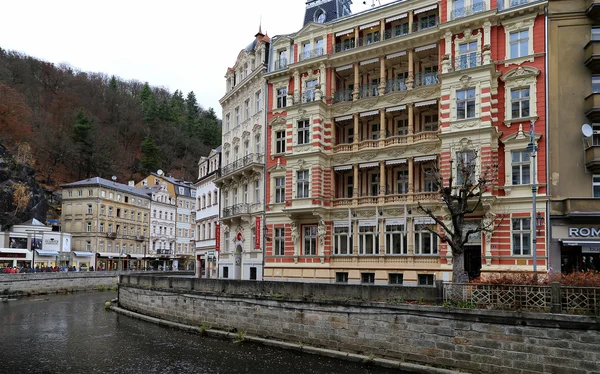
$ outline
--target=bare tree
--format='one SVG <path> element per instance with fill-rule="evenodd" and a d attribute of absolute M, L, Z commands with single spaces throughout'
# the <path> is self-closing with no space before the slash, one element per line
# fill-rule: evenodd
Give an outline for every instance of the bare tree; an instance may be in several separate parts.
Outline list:
<path fill-rule="evenodd" d="M 447 243 L 452 253 L 453 283 L 463 283 L 467 280 L 464 274 L 464 254 L 465 248 L 471 236 L 484 232 L 491 233 L 502 221 L 504 215 L 496 215 L 489 209 L 482 209 L 486 194 L 492 187 L 497 175 L 498 165 L 483 165 L 477 174 L 477 164 L 478 152 L 473 150 L 467 150 L 463 152 L 457 152 L 455 160 L 450 160 L 450 171 L 447 181 L 439 168 L 434 168 L 432 173 L 443 204 L 442 208 L 446 214 L 436 214 L 434 210 L 419 203 L 417 208 L 431 218 L 442 228 L 442 232 L 429 228 L 425 229 L 437 236 L 442 243 Z M 480 208 L 483 218 L 475 225 L 466 224 L 466 220 L 472 215 L 477 214 Z M 454 173 L 454 165 L 456 161 L 456 168 Z"/>

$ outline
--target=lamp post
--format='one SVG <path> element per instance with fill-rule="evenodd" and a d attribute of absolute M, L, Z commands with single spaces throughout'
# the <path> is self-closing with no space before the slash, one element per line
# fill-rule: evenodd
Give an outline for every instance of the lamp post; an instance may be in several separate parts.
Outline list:
<path fill-rule="evenodd" d="M 537 279 L 537 228 L 536 199 L 537 192 L 536 163 L 537 148 L 535 141 L 534 120 L 530 120 L 530 141 L 527 147 L 526 151 L 530 153 L 532 162 L 531 190 L 532 192 L 532 212 L 530 225 L 532 232 L 533 270 L 534 274 L 534 279 L 538 280 Z"/>

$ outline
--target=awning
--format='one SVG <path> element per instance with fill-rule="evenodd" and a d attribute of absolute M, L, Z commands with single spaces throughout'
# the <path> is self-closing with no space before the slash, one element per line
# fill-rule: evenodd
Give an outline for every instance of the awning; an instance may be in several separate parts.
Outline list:
<path fill-rule="evenodd" d="M 144 255 L 142 254 L 130 254 L 130 257 L 133 258 L 140 259 L 144 258 Z"/>
<path fill-rule="evenodd" d="M 353 167 L 353 165 L 342 165 L 344 166 L 340 166 L 334 167 L 334 171 L 340 171 L 351 170 Z"/>
<path fill-rule="evenodd" d="M 600 241 L 596 241 L 576 240 L 560 240 L 564 246 L 591 246 L 593 247 L 600 246 Z"/>
<path fill-rule="evenodd" d="M 373 27 L 377 26 L 381 23 L 377 22 L 374 22 L 369 24 L 361 26 L 360 27 L 359 29 L 362 30 Z"/>
<path fill-rule="evenodd" d="M 414 158 L 414 162 L 421 162 L 432 161 L 437 159 L 437 157 L 436 155 L 432 155 L 430 156 L 426 156 L 416 157 Z"/>
<path fill-rule="evenodd" d="M 415 48 L 415 52 L 418 52 L 430 49 L 436 48 L 437 46 L 437 44 L 435 43 L 427 45 L 423 46 L 422 46 Z"/>
<path fill-rule="evenodd" d="M 427 225 L 434 224 L 436 223 L 434 219 L 430 217 L 415 217 L 414 220 L 414 224 L 417 225 Z"/>
<path fill-rule="evenodd" d="M 360 113 L 360 117 L 365 117 L 375 115 L 376 115 L 380 112 L 378 110 L 374 110 L 372 111 L 364 112 Z"/>
<path fill-rule="evenodd" d="M 406 105 L 401 105 L 399 106 L 392 107 L 390 108 L 386 108 L 386 112 L 391 112 L 404 110 L 406 109 Z"/>
<path fill-rule="evenodd" d="M 392 22 L 400 19 L 405 18 L 407 17 L 407 13 L 403 13 L 396 16 L 391 17 L 386 19 L 386 23 Z"/>
<path fill-rule="evenodd" d="M 342 31 L 336 33 L 335 36 L 340 36 L 352 33 L 354 32 L 354 29 L 350 29 Z"/>
<path fill-rule="evenodd" d="M 405 219 L 403 218 L 397 218 L 395 219 L 387 219 L 385 220 L 385 224 L 386 226 L 403 225 L 405 224 Z"/>
<path fill-rule="evenodd" d="M 437 100 L 433 99 L 435 100 L 432 100 L 420 102 L 414 103 L 415 107 L 421 107 L 430 105 L 434 105 L 437 104 Z"/>
<path fill-rule="evenodd" d="M 367 163 L 359 164 L 359 168 L 367 168 L 376 167 L 380 164 L 377 162 L 373 162 L 371 163 Z"/>
<path fill-rule="evenodd" d="M 400 57 L 406 55 L 406 51 L 402 51 L 392 54 L 386 56 L 386 59 L 392 59 L 398 57 Z"/>
<path fill-rule="evenodd" d="M 336 122 L 337 121 L 345 121 L 353 118 L 353 116 L 351 115 L 346 115 L 348 116 L 343 116 L 334 118 Z"/>
<path fill-rule="evenodd" d="M 54 257 L 59 256 L 59 255 L 58 251 L 42 250 L 37 250 L 36 248 L 36 253 L 40 256 L 50 256 Z"/>
<path fill-rule="evenodd" d="M 351 64 L 347 65 L 339 67 L 338 67 L 335 69 L 336 71 L 337 72 L 346 70 L 354 68 L 353 67 L 353 65 Z"/>
<path fill-rule="evenodd" d="M 73 251 L 74 255 L 77 257 L 93 257 L 94 255 L 94 253 L 90 252 L 85 252 Z"/>
<path fill-rule="evenodd" d="M 398 159 L 394 160 L 388 160 L 384 163 L 387 165 L 394 165 L 403 164 L 407 163 L 407 159 Z"/>
<path fill-rule="evenodd" d="M 372 59 L 371 59 L 363 61 L 360 62 L 360 66 L 362 66 L 378 62 L 379 60 L 379 58 L 374 58 Z"/>
<path fill-rule="evenodd" d="M 422 13 L 427 11 L 432 10 L 437 8 L 437 4 L 436 4 L 434 5 L 433 5 L 419 9 L 413 11 L 413 14 L 417 14 Z"/>
<path fill-rule="evenodd" d="M 377 226 L 377 221 L 376 219 L 374 220 L 359 220 L 359 227 L 373 227 Z"/>
<path fill-rule="evenodd" d="M 119 253 L 107 252 L 97 252 L 97 255 L 100 257 L 119 258 Z M 122 256 L 125 257 L 125 256 L 126 255 Z"/>

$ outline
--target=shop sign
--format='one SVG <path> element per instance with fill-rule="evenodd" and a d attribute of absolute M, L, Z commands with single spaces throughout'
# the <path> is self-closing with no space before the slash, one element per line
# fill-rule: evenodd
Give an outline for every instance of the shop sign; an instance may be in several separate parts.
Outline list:
<path fill-rule="evenodd" d="M 0 257 L 5 258 L 26 258 L 26 254 L 22 253 L 4 253 L 0 252 Z"/>
<path fill-rule="evenodd" d="M 600 254 L 600 247 L 582 246 L 582 253 L 595 254 Z"/>
<path fill-rule="evenodd" d="M 256 217 L 255 226 L 255 249 L 260 249 L 260 217 Z"/>
<path fill-rule="evenodd" d="M 217 223 L 215 226 L 215 247 L 216 251 L 220 251 L 220 224 Z"/>
<path fill-rule="evenodd" d="M 570 227 L 568 233 L 569 237 L 600 237 L 600 228 L 593 228 L 583 227 L 579 228 L 575 227 Z"/>

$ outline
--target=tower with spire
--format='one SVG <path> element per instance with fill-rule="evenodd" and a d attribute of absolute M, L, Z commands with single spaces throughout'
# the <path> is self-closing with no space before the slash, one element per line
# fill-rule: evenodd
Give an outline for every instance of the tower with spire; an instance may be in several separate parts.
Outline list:
<path fill-rule="evenodd" d="M 303 26 L 311 22 L 323 23 L 332 21 L 336 19 L 344 17 L 351 14 L 350 6 L 353 2 L 350 0 L 309 0 L 306 4 L 305 16 Z"/>

